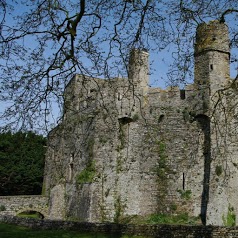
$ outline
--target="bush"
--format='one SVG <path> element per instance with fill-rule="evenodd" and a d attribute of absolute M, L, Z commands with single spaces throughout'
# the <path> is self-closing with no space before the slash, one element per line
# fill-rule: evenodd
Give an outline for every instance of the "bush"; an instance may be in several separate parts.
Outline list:
<path fill-rule="evenodd" d="M 225 226 L 235 226 L 236 224 L 236 216 L 234 212 L 234 208 L 230 206 L 230 203 L 229 205 L 227 214 L 226 218 L 223 214 L 222 219 Z"/>
<path fill-rule="evenodd" d="M 180 193 L 181 197 L 182 198 L 186 200 L 189 200 L 191 198 L 191 194 L 192 194 L 191 190 L 184 190 L 186 191 L 180 190 L 176 190 Z"/>
<path fill-rule="evenodd" d="M 0 211 L 5 211 L 6 209 L 7 208 L 3 205 L 0 205 Z"/>

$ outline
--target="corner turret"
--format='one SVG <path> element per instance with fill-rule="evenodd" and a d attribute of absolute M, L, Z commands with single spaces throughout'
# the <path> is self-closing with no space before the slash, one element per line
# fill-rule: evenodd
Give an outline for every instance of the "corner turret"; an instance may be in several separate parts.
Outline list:
<path fill-rule="evenodd" d="M 134 94 L 137 96 L 144 96 L 146 95 L 148 91 L 149 73 L 149 62 L 148 60 L 149 54 L 144 48 L 143 50 L 139 49 L 132 49 L 130 53 L 129 66 L 129 79 L 131 83 L 132 83 L 136 93 Z"/>
<path fill-rule="evenodd" d="M 128 79 L 118 79 L 117 99 L 116 103 L 118 111 L 118 118 L 128 121 L 132 121 L 133 116 L 141 113 L 141 110 L 146 102 L 146 96 L 148 92 L 149 70 L 149 65 L 148 60 L 149 54 L 147 51 L 139 49 L 132 49 L 130 53 L 128 69 Z"/>
<path fill-rule="evenodd" d="M 227 25 L 216 20 L 208 23 L 203 23 L 198 26 L 196 36 L 195 50 L 194 54 L 195 56 L 195 84 L 197 84 L 199 88 L 209 87 L 209 94 L 212 95 L 218 90 L 224 86 L 230 78 L 230 68 L 229 64 L 230 58 L 229 36 L 228 29 Z"/>

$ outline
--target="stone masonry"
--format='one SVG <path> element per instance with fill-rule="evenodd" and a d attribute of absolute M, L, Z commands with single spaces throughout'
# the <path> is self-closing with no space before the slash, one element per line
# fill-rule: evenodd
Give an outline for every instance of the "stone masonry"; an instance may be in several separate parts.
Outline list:
<path fill-rule="evenodd" d="M 100 222 L 111 221 L 117 222 L 140 216 L 144 217 L 157 213 L 176 214 L 187 213 L 191 216 L 200 216 L 203 224 L 226 225 L 229 216 L 238 214 L 238 185 L 237 181 L 238 165 L 237 132 L 238 114 L 236 105 L 238 101 L 237 94 L 238 88 L 235 81 L 230 79 L 229 72 L 229 61 L 230 55 L 228 29 L 226 25 L 217 21 L 212 21 L 207 24 L 200 24 L 197 30 L 194 54 L 195 69 L 194 76 L 194 83 L 181 90 L 175 86 L 166 90 L 148 87 L 149 76 L 148 52 L 139 49 L 135 49 L 131 51 L 128 69 L 128 78 L 118 78 L 106 80 L 77 75 L 71 80 L 65 90 L 64 114 L 61 123 L 49 133 L 49 142 L 46 160 L 44 186 L 50 198 L 49 205 L 49 219 L 69 219 L 92 222 Z"/>
<path fill-rule="evenodd" d="M 26 195 L 22 196 L 0 196 L 0 216 L 9 215 L 15 216 L 23 212 L 28 211 L 35 211 L 40 213 L 44 218 L 48 218 L 48 197 L 44 196 L 36 195 Z"/>

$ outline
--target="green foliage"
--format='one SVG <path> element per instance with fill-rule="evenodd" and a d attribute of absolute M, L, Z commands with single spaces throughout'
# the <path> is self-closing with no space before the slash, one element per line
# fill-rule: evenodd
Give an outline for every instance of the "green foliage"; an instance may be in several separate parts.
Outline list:
<path fill-rule="evenodd" d="M 31 218 L 38 219 L 42 219 L 42 215 L 38 212 L 32 211 L 28 211 L 24 212 L 17 214 L 18 217 Z"/>
<path fill-rule="evenodd" d="M 220 176 L 222 173 L 222 166 L 221 165 L 217 165 L 215 169 L 215 172 L 217 176 Z"/>
<path fill-rule="evenodd" d="M 170 208 L 172 211 L 176 211 L 177 209 L 177 204 L 173 204 L 175 203 L 171 204 Z"/>
<path fill-rule="evenodd" d="M 117 223 L 119 223 L 123 212 L 123 208 L 120 197 L 117 197 L 114 204 L 115 210 L 114 222 Z"/>
<path fill-rule="evenodd" d="M 139 119 L 139 115 L 138 114 L 134 114 L 132 118 L 132 119 L 134 122 L 138 120 Z"/>
<path fill-rule="evenodd" d="M 3 205 L 0 205 L 0 211 L 5 211 L 6 209 L 7 208 Z"/>
<path fill-rule="evenodd" d="M 157 149 L 160 158 L 158 164 L 158 166 L 156 168 L 156 172 L 159 178 L 164 179 L 166 178 L 166 171 L 167 173 L 169 169 L 167 165 L 167 156 L 165 151 L 166 149 L 166 147 L 164 143 L 160 141 L 158 141 L 157 143 L 158 151 Z"/>
<path fill-rule="evenodd" d="M 0 223 L 0 230 L 1 238 L 21 238 L 25 237 L 30 238 L 44 238 L 48 237 L 53 238 L 96 238 L 94 237 L 101 238 L 144 238 L 141 236 L 133 236 L 117 234 L 103 234 L 95 232 L 96 233 L 83 233 L 79 231 L 75 231 L 57 230 L 41 230 L 33 229 L 35 230 L 28 228 L 19 226 Z"/>
<path fill-rule="evenodd" d="M 77 175 L 76 180 L 77 184 L 92 183 L 95 176 L 96 171 L 95 166 L 95 161 L 91 161 L 91 162 L 87 164 L 86 168 L 84 169 Z"/>
<path fill-rule="evenodd" d="M 96 171 L 95 168 L 95 161 L 93 160 L 94 156 L 94 150 L 95 138 L 91 135 L 90 134 L 86 140 L 86 146 L 87 158 L 87 162 L 86 166 L 81 172 L 76 175 L 76 183 L 77 185 L 81 185 L 85 183 L 92 183 L 95 176 Z"/>
<path fill-rule="evenodd" d="M 99 143 L 103 144 L 103 145 L 107 143 L 109 139 L 106 137 L 100 137 L 99 139 Z"/>
<path fill-rule="evenodd" d="M 46 148 L 45 149 L 46 142 L 46 138 L 43 137 L 32 132 L 18 132 L 14 134 L 10 132 L 0 134 L 0 195 L 18 195 L 37 194 L 41 194 L 43 177 L 44 167 L 44 160 Z"/>
<path fill-rule="evenodd" d="M 223 224 L 226 226 L 236 226 L 236 216 L 234 212 L 234 209 L 229 203 L 228 210 L 226 217 L 224 215 L 222 216 Z"/>
<path fill-rule="evenodd" d="M 13 225 L 2 223 L 0 223 L 0 230 L 1 236 L 2 238 L 2 234 L 5 232 L 10 233 L 18 233 L 18 232 L 20 233 L 22 231 L 30 230 L 29 228 L 21 226 Z M 10 236 L 8 237 L 12 237 L 14 236 Z"/>
<path fill-rule="evenodd" d="M 182 198 L 188 200 L 191 198 L 191 194 L 192 194 L 191 190 L 176 190 L 180 193 L 181 197 Z"/>
<path fill-rule="evenodd" d="M 147 221 L 148 223 L 153 224 L 194 224 L 198 223 L 199 218 L 197 217 L 189 217 L 187 213 L 182 213 L 180 214 L 173 215 L 169 214 L 152 214 Z"/>

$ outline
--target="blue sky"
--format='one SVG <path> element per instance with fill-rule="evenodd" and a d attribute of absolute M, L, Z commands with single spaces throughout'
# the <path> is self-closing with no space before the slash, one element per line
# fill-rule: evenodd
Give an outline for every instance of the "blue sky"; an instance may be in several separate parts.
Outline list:
<path fill-rule="evenodd" d="M 170 83 L 167 79 L 167 75 L 169 68 L 170 65 L 172 61 L 172 52 L 175 51 L 175 46 L 170 44 L 162 50 L 159 51 L 149 50 L 150 55 L 149 59 L 151 64 L 151 66 L 150 85 L 153 87 L 159 87 L 166 88 L 166 86 L 170 85 Z M 14 21 L 10 18 L 15 15 L 20 14 L 26 10 L 20 5 L 15 5 L 15 11 L 12 11 L 12 16 L 10 16 L 5 20 L 7 20 L 7 24 L 11 24 L 14 25 Z M 237 72 L 238 62 L 232 64 L 231 71 L 231 77 L 233 78 L 236 76 Z M 237 24 L 232 15 L 227 17 L 228 25 L 230 26 L 234 26 L 232 25 Z M 26 44 L 31 48 L 34 48 L 34 40 L 30 39 L 23 42 Z M 1 103 L 0 108 L 0 114 L 6 106 L 6 102 L 0 102 Z M 232 55 L 237 55 L 237 49 L 232 51 Z M 55 115 L 59 112 L 58 111 L 55 106 L 54 108 L 55 112 L 52 113 Z M 190 83 L 192 82 L 192 78 L 189 78 L 188 82 Z M 55 123 L 56 121 L 51 118 L 50 120 Z M 53 52 L 49 51 L 46 53 L 50 54 Z M 84 62 L 88 61 L 85 57 Z M 192 30 L 194 30 L 193 34 L 195 34 L 195 28 Z M 0 125 L 1 123 L 3 121 L 0 121 Z M 57 116 L 54 117 L 57 118 Z"/>

